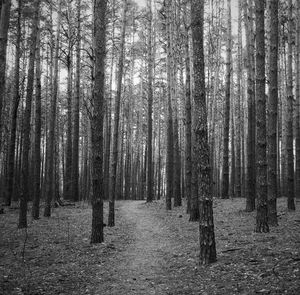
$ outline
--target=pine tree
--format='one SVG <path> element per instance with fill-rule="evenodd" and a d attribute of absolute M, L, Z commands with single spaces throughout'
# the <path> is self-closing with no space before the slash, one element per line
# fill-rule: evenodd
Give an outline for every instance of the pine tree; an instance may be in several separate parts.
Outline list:
<path fill-rule="evenodd" d="M 203 38 L 204 14 L 204 1 L 191 0 L 191 17 L 193 44 L 193 54 L 194 76 L 195 89 L 194 93 L 195 113 L 195 124 L 193 124 L 194 139 L 193 148 L 193 171 L 192 194 L 198 194 L 200 204 L 199 208 L 200 214 L 199 228 L 200 234 L 200 264 L 208 264 L 216 261 L 216 249 L 214 231 L 213 211 L 212 200 L 212 178 L 209 155 L 207 116 L 206 103 L 205 84 Z"/>

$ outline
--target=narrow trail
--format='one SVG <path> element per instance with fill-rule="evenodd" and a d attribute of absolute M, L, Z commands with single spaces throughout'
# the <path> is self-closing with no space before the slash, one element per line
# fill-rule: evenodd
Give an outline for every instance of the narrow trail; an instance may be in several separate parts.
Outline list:
<path fill-rule="evenodd" d="M 108 290 L 101 290 L 101 294 L 168 294 L 168 274 L 165 266 L 167 257 L 171 255 L 170 250 L 176 241 L 173 240 L 171 233 L 169 233 L 164 223 L 145 207 L 145 202 L 122 202 L 117 214 L 122 216 L 125 221 L 127 230 L 129 229 L 129 242 L 122 251 L 118 252 L 111 257 L 112 266 L 111 269 L 111 283 Z"/>

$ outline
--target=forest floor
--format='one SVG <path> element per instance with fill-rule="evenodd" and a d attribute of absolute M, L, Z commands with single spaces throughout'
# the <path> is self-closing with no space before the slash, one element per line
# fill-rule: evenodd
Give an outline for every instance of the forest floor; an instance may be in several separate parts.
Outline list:
<path fill-rule="evenodd" d="M 254 233 L 255 213 L 244 213 L 244 199 L 222 200 L 214 200 L 215 228 L 218 262 L 206 267 L 198 265 L 198 223 L 189 223 L 184 206 L 167 212 L 162 201 L 147 204 L 143 201 L 119 201 L 116 205 L 116 226 L 113 228 L 105 227 L 105 242 L 95 246 L 89 243 L 91 224 L 91 208 L 86 202 L 72 207 L 63 207 L 55 209 L 50 219 L 42 218 L 37 221 L 30 221 L 28 229 L 17 230 L 18 210 L 6 209 L 6 213 L 0 216 L 0 294 L 26 294 L 30 295 L 47 294 L 100 294 L 134 294 L 221 294 L 299 294 L 300 286 L 300 204 L 298 200 L 296 212 L 286 211 L 286 198 L 278 201 L 279 226 L 271 228 L 271 232 L 266 234 Z M 107 218 L 107 203 L 105 203 L 105 215 Z"/>

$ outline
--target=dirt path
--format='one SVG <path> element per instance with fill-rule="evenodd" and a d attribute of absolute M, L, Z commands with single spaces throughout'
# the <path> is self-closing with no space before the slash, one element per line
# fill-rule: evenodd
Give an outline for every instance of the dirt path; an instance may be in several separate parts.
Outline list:
<path fill-rule="evenodd" d="M 171 255 L 170 253 L 173 242 L 171 234 L 168 231 L 161 219 L 157 218 L 153 213 L 145 208 L 145 202 L 122 202 L 117 215 L 121 215 L 129 230 L 129 242 L 123 250 L 112 256 L 112 264 L 115 268 L 111 268 L 111 286 L 106 290 L 102 290 L 100 294 L 166 294 L 168 291 L 165 264 L 166 258 Z"/>

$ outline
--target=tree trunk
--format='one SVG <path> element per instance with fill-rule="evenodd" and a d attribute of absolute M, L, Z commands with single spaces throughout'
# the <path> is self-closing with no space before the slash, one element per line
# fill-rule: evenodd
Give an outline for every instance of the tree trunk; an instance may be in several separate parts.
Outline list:
<path fill-rule="evenodd" d="M 2 116 L 3 100 L 5 92 L 6 70 L 6 50 L 7 46 L 8 32 L 10 17 L 11 0 L 2 0 L 1 6 L 0 31 L 0 150 L 1 152 L 2 142 Z"/>
<path fill-rule="evenodd" d="M 20 197 L 20 202 L 19 221 L 18 228 L 27 228 L 27 203 L 29 199 L 29 175 L 30 171 L 29 166 L 30 135 L 31 127 L 30 128 L 31 115 L 31 108 L 33 92 L 34 80 L 34 74 L 35 56 L 36 50 L 37 38 L 39 19 L 39 12 L 40 2 L 39 0 L 35 0 L 34 5 L 34 14 L 32 24 L 32 28 L 30 48 L 29 58 L 28 73 L 26 95 L 26 102 L 24 114 L 23 129 L 23 137 L 24 135 L 22 158 L 22 189 Z"/>
<path fill-rule="evenodd" d="M 36 53 L 36 85 L 35 108 L 35 128 L 34 151 L 34 197 L 32 207 L 32 215 L 33 219 L 39 219 L 39 210 L 41 194 L 41 180 L 40 182 L 41 176 L 41 134 L 42 120 L 41 97 L 41 68 L 40 43 L 40 27 L 38 30 L 38 45 Z"/>
<path fill-rule="evenodd" d="M 100 243 L 104 241 L 103 224 L 103 204 L 104 190 L 103 183 L 104 185 L 103 166 L 104 163 L 103 158 L 103 139 L 104 107 L 105 67 L 106 45 L 106 18 L 107 0 L 94 0 L 94 22 L 95 66 L 95 74 L 93 100 L 93 112 L 91 121 L 92 141 L 92 184 L 93 188 L 92 205 L 92 226 L 91 243 Z"/>
<path fill-rule="evenodd" d="M 16 140 L 17 122 L 18 110 L 20 99 L 20 68 L 21 46 L 21 23 L 22 5 L 22 1 L 18 0 L 18 8 L 17 31 L 16 48 L 15 57 L 14 80 L 13 99 L 11 113 L 11 120 L 10 137 L 8 153 L 8 171 L 7 173 L 8 177 L 7 184 L 7 188 L 6 205 L 10 207 L 13 193 L 14 180 L 15 174 L 15 154 Z"/>
<path fill-rule="evenodd" d="M 75 85 L 74 108 L 74 120 L 73 127 L 72 160 L 72 196 L 74 201 L 79 201 L 80 198 L 79 193 L 79 132 L 80 126 L 79 128 L 80 110 L 80 85 L 81 77 L 80 73 L 81 67 L 81 48 L 80 50 L 81 44 L 81 0 L 77 0 L 77 28 L 76 51 L 76 76 Z"/>
<path fill-rule="evenodd" d="M 226 62 L 226 75 L 225 98 L 225 104 L 224 123 L 223 144 L 224 142 L 223 151 L 223 168 L 222 191 L 222 198 L 227 199 L 229 198 L 229 137 L 230 115 L 230 107 L 231 73 L 231 23 L 231 0 L 227 0 L 227 8 L 228 12 L 227 21 L 227 31 Z"/>
<path fill-rule="evenodd" d="M 57 102 L 58 90 L 58 72 L 59 50 L 60 36 L 61 16 L 62 0 L 59 0 L 59 7 L 57 19 L 57 28 L 55 44 L 54 66 L 53 71 L 53 88 L 52 99 L 50 107 L 49 132 L 47 141 L 46 154 L 46 171 L 45 175 L 46 189 L 45 187 L 46 200 L 44 212 L 45 217 L 51 217 L 51 203 L 55 192 L 53 191 L 54 183 L 54 174 L 55 168 L 54 163 L 55 137 L 56 115 Z"/>
<path fill-rule="evenodd" d="M 265 83 L 265 47 L 264 5 L 264 1 L 260 0 L 255 0 L 256 16 L 256 98 L 257 104 L 256 115 L 257 113 L 256 122 L 257 141 L 256 152 L 256 170 L 257 168 L 256 177 L 257 190 L 256 193 L 257 199 L 256 232 L 269 232 L 267 205 L 267 163 L 266 156 L 267 158 L 266 139 L 266 106 Z"/>
<path fill-rule="evenodd" d="M 200 264 L 208 264 L 216 261 L 216 246 L 215 242 L 212 197 L 213 188 L 212 185 L 212 178 L 209 155 L 207 116 L 205 90 L 204 55 L 203 37 L 204 15 L 204 1 L 191 0 L 191 10 L 193 45 L 194 59 L 193 57 L 195 92 L 194 90 L 195 113 L 195 123 L 193 129 L 194 134 L 193 153 L 193 165 L 192 188 L 192 194 L 198 194 L 200 202 L 199 204 L 200 220 L 199 225 L 200 239 Z"/>
<path fill-rule="evenodd" d="M 186 160 L 185 167 L 185 175 L 186 173 L 185 184 L 186 189 L 185 193 L 187 201 L 187 213 L 190 213 L 191 191 L 191 187 L 192 165 L 192 152 L 191 148 L 192 144 L 191 130 L 192 122 L 191 108 L 192 108 L 191 104 L 191 100 L 190 65 L 190 58 L 189 41 L 189 37 L 188 30 L 186 27 L 185 50 L 185 68 L 186 72 L 185 91 L 185 106 L 186 124 L 185 133 L 186 139 L 185 144 L 186 142 L 185 153 Z"/>
<path fill-rule="evenodd" d="M 256 193 L 255 174 L 255 122 L 256 113 L 255 115 L 255 94 L 254 71 L 255 73 L 254 64 L 254 44 L 253 21 L 253 0 L 248 0 L 248 5 L 245 5 L 245 13 L 246 25 L 246 36 L 247 58 L 247 78 L 248 110 L 248 129 L 247 148 L 247 152 L 246 193 L 246 211 L 251 212 L 255 210 L 255 197 Z"/>
<path fill-rule="evenodd" d="M 73 122 L 72 113 L 72 108 L 73 86 L 73 42 L 71 26 L 71 2 L 68 2 L 68 6 L 67 11 L 69 23 L 68 32 L 68 49 L 66 59 L 68 76 L 67 79 L 67 115 L 66 138 L 66 147 L 65 166 L 65 170 L 63 191 L 64 199 L 69 200 L 73 199 L 71 188 L 72 188 L 72 120 Z"/>
<path fill-rule="evenodd" d="M 292 70 L 293 58 L 293 51 L 292 47 L 293 37 L 293 1 L 289 0 L 289 14 L 288 37 L 288 56 L 287 91 L 288 108 L 287 112 L 287 157 L 288 173 L 287 186 L 288 202 L 287 206 L 289 210 L 295 210 L 295 203 L 294 198 L 295 200 L 294 181 L 294 165 L 293 142 L 293 74 Z"/>
<path fill-rule="evenodd" d="M 115 100 L 114 121 L 113 147 L 113 154 L 111 175 L 109 207 L 108 226 L 115 226 L 115 202 L 117 189 L 116 188 L 117 165 L 118 161 L 119 124 L 120 118 L 120 109 L 122 88 L 122 84 L 124 63 L 124 53 L 125 41 L 126 23 L 127 1 L 128 0 L 124 0 L 123 6 L 122 26 L 120 46 L 120 51 L 118 67 L 117 90 L 117 92 Z"/>
<path fill-rule="evenodd" d="M 238 0 L 238 51 L 237 64 L 238 62 L 237 69 L 237 118 L 236 131 L 237 129 L 236 136 L 236 173 L 235 188 L 237 197 L 241 197 L 242 195 L 241 182 L 242 184 L 241 178 L 242 180 L 241 173 L 242 173 L 241 156 L 242 136 L 243 132 L 241 132 L 243 127 L 243 122 L 241 114 L 243 107 L 241 107 L 243 102 L 242 97 L 242 89 L 241 85 L 242 77 L 242 24 L 242 0 Z"/>
<path fill-rule="evenodd" d="M 297 15 L 296 44 L 297 48 L 296 49 L 296 174 L 295 176 L 296 188 L 295 192 L 296 198 L 300 198 L 300 1 L 297 1 Z"/>
<path fill-rule="evenodd" d="M 171 7 L 170 9 L 171 4 L 170 0 L 166 0 L 166 7 L 167 13 L 166 17 L 167 43 L 167 111 L 167 144 L 166 167 L 166 187 L 167 185 L 166 192 L 166 209 L 170 211 L 172 207 L 173 185 L 173 156 L 174 158 L 173 151 L 173 121 L 172 102 L 171 79 L 171 61 L 172 57 L 171 48 L 171 36 L 172 32 L 171 25 Z"/>
<path fill-rule="evenodd" d="M 152 147 L 153 119 L 152 121 L 153 105 L 153 59 L 152 36 L 152 0 L 148 0 L 148 10 L 149 8 L 148 15 L 149 20 L 148 29 L 148 49 L 147 47 L 148 53 L 148 133 L 147 138 L 148 152 L 147 156 L 148 166 L 147 188 L 148 186 L 147 195 L 147 202 L 152 202 L 153 198 L 153 174 Z"/>
<path fill-rule="evenodd" d="M 268 168 L 268 220 L 270 225 L 278 225 L 277 218 L 277 209 L 276 200 L 278 195 L 277 188 L 277 149 L 277 122 L 278 114 L 277 116 L 278 104 L 278 0 L 270 0 L 270 44 L 269 65 L 270 69 L 269 73 L 270 89 L 269 93 L 268 106 L 268 118 L 267 123 L 268 139 L 267 144 L 268 156 L 267 160 Z"/>

